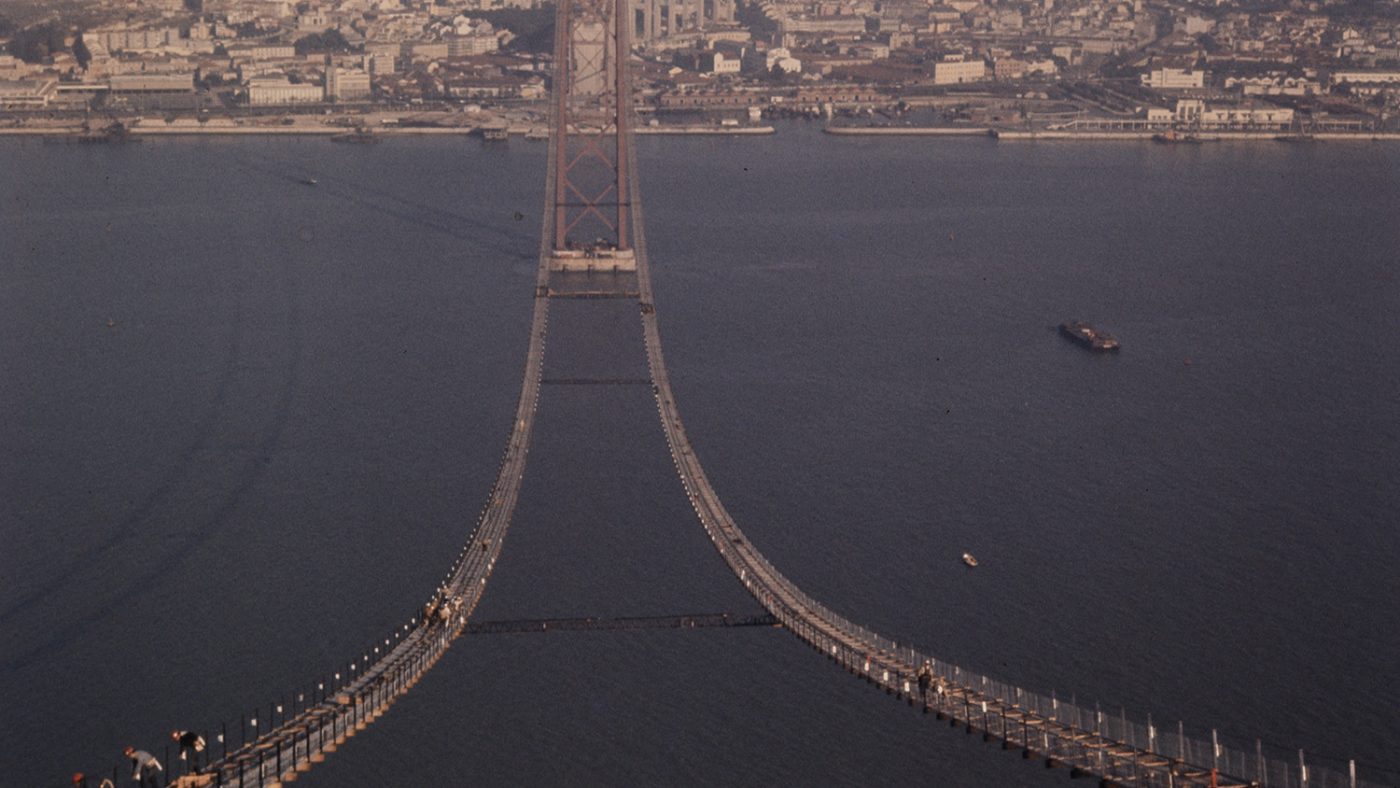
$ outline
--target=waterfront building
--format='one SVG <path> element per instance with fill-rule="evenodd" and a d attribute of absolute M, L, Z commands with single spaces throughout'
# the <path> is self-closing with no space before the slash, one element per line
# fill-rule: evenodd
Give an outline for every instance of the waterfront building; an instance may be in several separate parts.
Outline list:
<path fill-rule="evenodd" d="M 56 93 L 57 79 L 27 79 L 25 80 L 0 80 L 0 108 L 9 109 L 39 109 L 47 107 Z"/>
<path fill-rule="evenodd" d="M 1184 99 L 1177 102 L 1173 118 L 1180 124 L 1202 129 L 1215 130 L 1288 130 L 1294 121 L 1294 109 L 1268 105 L 1260 106 L 1244 105 L 1211 108 L 1203 101 L 1196 99 Z"/>
<path fill-rule="evenodd" d="M 195 90 L 193 73 L 173 74 L 154 74 L 130 74 L 114 75 L 109 78 L 109 90 L 113 95 L 132 94 L 176 94 L 191 93 Z"/>
<path fill-rule="evenodd" d="M 108 82 L 103 80 L 74 82 L 59 82 L 48 106 L 75 109 L 79 109 L 91 106 L 92 102 L 98 95 L 107 91 L 109 87 Z"/>
<path fill-rule="evenodd" d="M 661 93 L 657 98 L 658 106 L 663 109 L 696 108 L 745 108 L 770 103 L 771 97 L 767 94 L 752 89 L 738 88 L 732 88 L 723 90 L 716 89 L 669 91 Z"/>
<path fill-rule="evenodd" d="M 889 102 L 892 97 L 872 86 L 852 85 L 822 85 L 799 87 L 788 103 L 799 108 L 819 108 L 826 105 L 843 106 Z M 779 103 L 775 97 L 774 102 Z"/>
<path fill-rule="evenodd" d="M 258 77 L 249 81 L 248 94 L 250 106 L 271 106 L 319 103 L 324 99 L 324 90 L 322 86 L 307 84 L 293 84 L 285 76 L 281 77 Z"/>

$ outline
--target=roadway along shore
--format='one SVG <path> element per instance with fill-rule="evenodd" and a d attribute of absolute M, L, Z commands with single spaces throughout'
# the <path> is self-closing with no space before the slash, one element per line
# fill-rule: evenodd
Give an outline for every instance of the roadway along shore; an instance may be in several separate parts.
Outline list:
<path fill-rule="evenodd" d="M 296 125 L 232 125 L 218 124 L 196 125 L 140 125 L 129 126 L 128 132 L 132 137 L 196 135 L 280 135 L 328 137 L 345 134 L 354 130 L 346 127 Z M 751 126 L 731 127 L 698 126 L 642 126 L 632 130 L 639 135 L 676 135 L 735 136 L 769 135 L 777 133 L 773 126 Z M 453 135 L 466 136 L 480 133 L 484 127 L 465 126 L 457 127 L 402 126 L 372 128 L 373 137 L 436 135 Z M 0 136 L 77 137 L 85 132 L 71 126 L 0 127 Z M 523 127 L 511 127 L 506 130 L 513 136 L 527 135 L 531 130 Z"/>
<path fill-rule="evenodd" d="M 825 126 L 823 132 L 840 136 L 931 136 L 988 137 L 1002 141 L 1152 141 L 1157 131 L 1082 131 L 1048 130 L 1035 131 L 1003 130 L 981 127 L 865 127 Z M 201 125 L 187 124 L 136 124 L 128 128 L 131 137 L 198 135 L 280 135 L 333 137 L 353 131 L 347 127 L 303 124 L 287 125 L 263 125 L 210 123 Z M 1280 141 L 1332 141 L 1337 142 L 1400 141 L 1400 132 L 1321 132 L 1300 136 L 1279 132 L 1220 131 L 1195 134 L 1191 139 L 1175 141 L 1179 144 L 1211 142 Z M 762 136 L 776 134 L 774 126 L 685 125 L 681 126 L 639 126 L 632 129 L 634 134 L 662 136 Z M 374 137 L 468 135 L 480 134 L 484 129 L 497 127 L 462 126 L 450 127 L 418 126 L 388 126 L 371 128 Z M 22 126 L 0 128 L 0 136 L 33 136 L 75 138 L 84 133 L 74 126 Z M 543 140 L 543 134 L 532 135 L 533 127 L 511 126 L 505 130 L 511 135 Z"/>
<path fill-rule="evenodd" d="M 827 126 L 822 129 L 825 133 L 834 135 L 869 136 L 988 136 L 994 131 L 988 127 L 930 127 L 908 126 L 872 126 L 868 127 L 848 126 Z"/>
<path fill-rule="evenodd" d="M 1151 141 L 1158 132 L 1150 131 L 1074 131 L 1060 130 L 1022 131 L 967 127 L 857 127 L 827 126 L 822 130 L 829 134 L 845 136 L 988 136 L 1001 141 Z M 1177 141 L 1181 143 L 1228 141 L 1400 141 L 1400 132 L 1319 132 L 1301 136 L 1291 135 L 1285 132 L 1220 131 L 1196 134 L 1193 139 Z"/>

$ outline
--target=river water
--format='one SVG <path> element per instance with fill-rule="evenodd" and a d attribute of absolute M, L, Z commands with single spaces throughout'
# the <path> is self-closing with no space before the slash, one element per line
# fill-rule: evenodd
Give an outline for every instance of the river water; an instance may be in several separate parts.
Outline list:
<path fill-rule="evenodd" d="M 796 123 L 767 138 L 640 138 L 638 145 L 661 327 L 686 426 L 721 496 L 757 546 L 805 590 L 852 619 L 971 669 L 1207 737 L 1210 731 L 1361 762 L 1363 776 L 1398 782 L 1400 695 L 1393 676 L 1400 645 L 1400 342 L 1400 147 L 1376 144 L 1021 144 L 978 139 L 831 138 Z M 238 725 L 338 669 L 415 612 L 445 572 L 484 502 L 510 425 L 526 344 L 543 183 L 544 145 L 410 138 L 343 147 L 320 140 L 205 138 L 75 147 L 0 139 L 0 735 L 0 786 L 62 784 L 73 771 L 107 769 L 128 742 L 163 755 L 164 730 Z M 535 784 L 1044 785 L 1068 779 L 947 728 L 852 679 L 778 629 L 467 636 L 388 714 L 305 778 L 309 785 Z M 546 387 L 522 501 L 479 619 L 757 611 L 705 539 L 673 474 L 647 389 L 626 387 Z M 556 302 L 545 375 L 623 377 L 645 374 L 638 320 L 625 302 Z M 1055 324 L 1086 318 L 1120 337 L 1121 354 L 1093 356 L 1054 334 Z"/>

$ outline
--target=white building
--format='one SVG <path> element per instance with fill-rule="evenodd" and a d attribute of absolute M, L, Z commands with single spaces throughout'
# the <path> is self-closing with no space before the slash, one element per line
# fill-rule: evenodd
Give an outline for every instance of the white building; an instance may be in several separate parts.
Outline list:
<path fill-rule="evenodd" d="M 1204 80 L 1205 72 L 1194 71 L 1172 68 L 1162 68 L 1143 75 L 1141 79 L 1143 85 L 1155 89 L 1199 89 L 1204 87 Z"/>
<path fill-rule="evenodd" d="M 1151 107 L 1146 110 L 1146 119 L 1149 124 L 1155 126 L 1169 126 L 1174 118 L 1174 113 L 1170 110 L 1163 108 Z"/>
<path fill-rule="evenodd" d="M 361 70 L 347 70 L 331 65 L 326 72 L 326 86 L 325 95 L 328 100 L 349 101 L 368 99 L 372 91 L 370 74 Z"/>
<path fill-rule="evenodd" d="M 285 77 L 260 77 L 249 80 L 248 91 L 250 106 L 270 106 L 312 103 L 320 103 L 324 97 L 324 91 L 321 86 L 306 84 L 293 84 Z"/>
<path fill-rule="evenodd" d="M 1344 83 L 1361 84 L 1391 84 L 1400 83 L 1400 71 L 1337 71 L 1332 73 L 1331 82 L 1335 85 Z"/>
<path fill-rule="evenodd" d="M 296 57 L 295 47 L 290 45 L 255 45 L 251 46 L 229 47 L 228 52 L 230 58 L 236 61 L 241 60 L 259 61 L 291 59 Z"/>
<path fill-rule="evenodd" d="M 377 76 L 396 73 L 397 69 L 397 57 L 393 54 L 387 54 L 380 52 L 368 53 L 364 56 L 364 67 L 373 76 Z"/>
<path fill-rule="evenodd" d="M 742 65 L 741 57 L 728 57 L 722 52 L 714 50 L 681 50 L 673 53 L 673 61 L 677 66 L 703 74 L 719 74 L 740 73 Z"/>
<path fill-rule="evenodd" d="M 1220 130 L 1286 130 L 1292 125 L 1294 118 L 1294 109 L 1269 106 L 1238 106 L 1210 108 L 1201 100 L 1182 100 L 1177 102 L 1174 118 L 1179 123 L 1203 129 Z"/>
<path fill-rule="evenodd" d="M 34 80 L 0 80 L 0 108 L 12 109 L 21 108 L 42 108 L 48 106 L 56 91 L 57 81 L 52 79 L 38 79 Z"/>
<path fill-rule="evenodd" d="M 780 29 L 783 34 L 812 33 L 859 35 L 865 32 L 865 21 L 863 16 L 848 15 L 846 16 L 818 17 L 785 17 L 780 22 Z"/>
<path fill-rule="evenodd" d="M 96 41 L 109 52 L 155 50 L 180 41 L 180 30 L 175 28 L 131 29 L 123 27 L 103 28 L 86 32 L 84 36 L 85 42 Z"/>
<path fill-rule="evenodd" d="M 447 51 L 447 57 L 459 57 L 486 54 L 497 51 L 499 47 L 499 41 L 494 34 L 475 33 L 468 35 L 452 35 L 446 37 Z"/>
<path fill-rule="evenodd" d="M 802 66 L 801 61 L 791 56 L 790 49 L 783 47 L 771 47 L 765 50 L 750 48 L 745 54 L 742 60 L 742 64 L 745 69 L 755 72 L 770 73 L 775 66 L 787 73 L 801 73 Z"/>
<path fill-rule="evenodd" d="M 1238 88 L 1244 96 L 1271 95 L 1304 96 L 1320 93 L 1320 86 L 1316 81 L 1305 78 L 1286 76 L 1266 75 L 1254 77 L 1227 77 L 1224 84 L 1227 90 Z"/>
<path fill-rule="evenodd" d="M 406 41 L 401 44 L 402 56 L 406 59 L 417 61 L 422 60 L 434 60 L 449 57 L 449 44 L 441 41 Z"/>
<path fill-rule="evenodd" d="M 741 70 L 742 63 L 739 58 L 733 57 L 727 57 L 722 53 L 717 51 L 712 53 L 712 57 L 707 56 L 702 58 L 702 63 L 708 63 L 710 67 L 706 69 L 701 68 L 707 73 L 720 74 L 733 73 L 738 74 Z"/>
<path fill-rule="evenodd" d="M 941 85 L 984 81 L 987 77 L 986 72 L 986 64 L 982 59 L 964 60 L 959 59 L 938 62 L 934 66 L 934 84 Z"/>
<path fill-rule="evenodd" d="M 114 75 L 109 78 L 109 89 L 112 94 L 121 94 L 189 93 L 194 91 L 194 73 L 175 74 L 136 74 Z"/>

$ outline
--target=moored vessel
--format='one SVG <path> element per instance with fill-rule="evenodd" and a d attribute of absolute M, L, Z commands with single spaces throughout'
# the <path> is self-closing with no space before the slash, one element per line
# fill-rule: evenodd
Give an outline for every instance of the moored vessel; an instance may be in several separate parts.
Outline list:
<path fill-rule="evenodd" d="M 380 142 L 380 137 L 366 128 L 360 128 L 355 130 L 331 136 L 330 141 L 340 143 L 365 144 L 374 144 Z"/>
<path fill-rule="evenodd" d="M 1085 322 L 1077 320 L 1073 320 L 1059 325 L 1059 332 L 1065 337 L 1091 350 L 1098 351 L 1117 351 L 1120 346 L 1118 340 L 1110 334 L 1104 332 Z"/>
<path fill-rule="evenodd" d="M 1151 137 L 1154 142 L 1168 144 L 1197 144 L 1201 142 L 1199 138 L 1192 134 L 1179 132 L 1175 130 L 1169 130 L 1162 133 L 1155 134 Z"/>
<path fill-rule="evenodd" d="M 81 131 L 75 134 L 44 139 L 47 142 L 52 141 L 73 144 L 120 144 L 139 141 L 136 137 L 132 136 L 128 127 L 119 121 L 115 121 L 99 129 L 93 129 L 85 122 Z"/>

